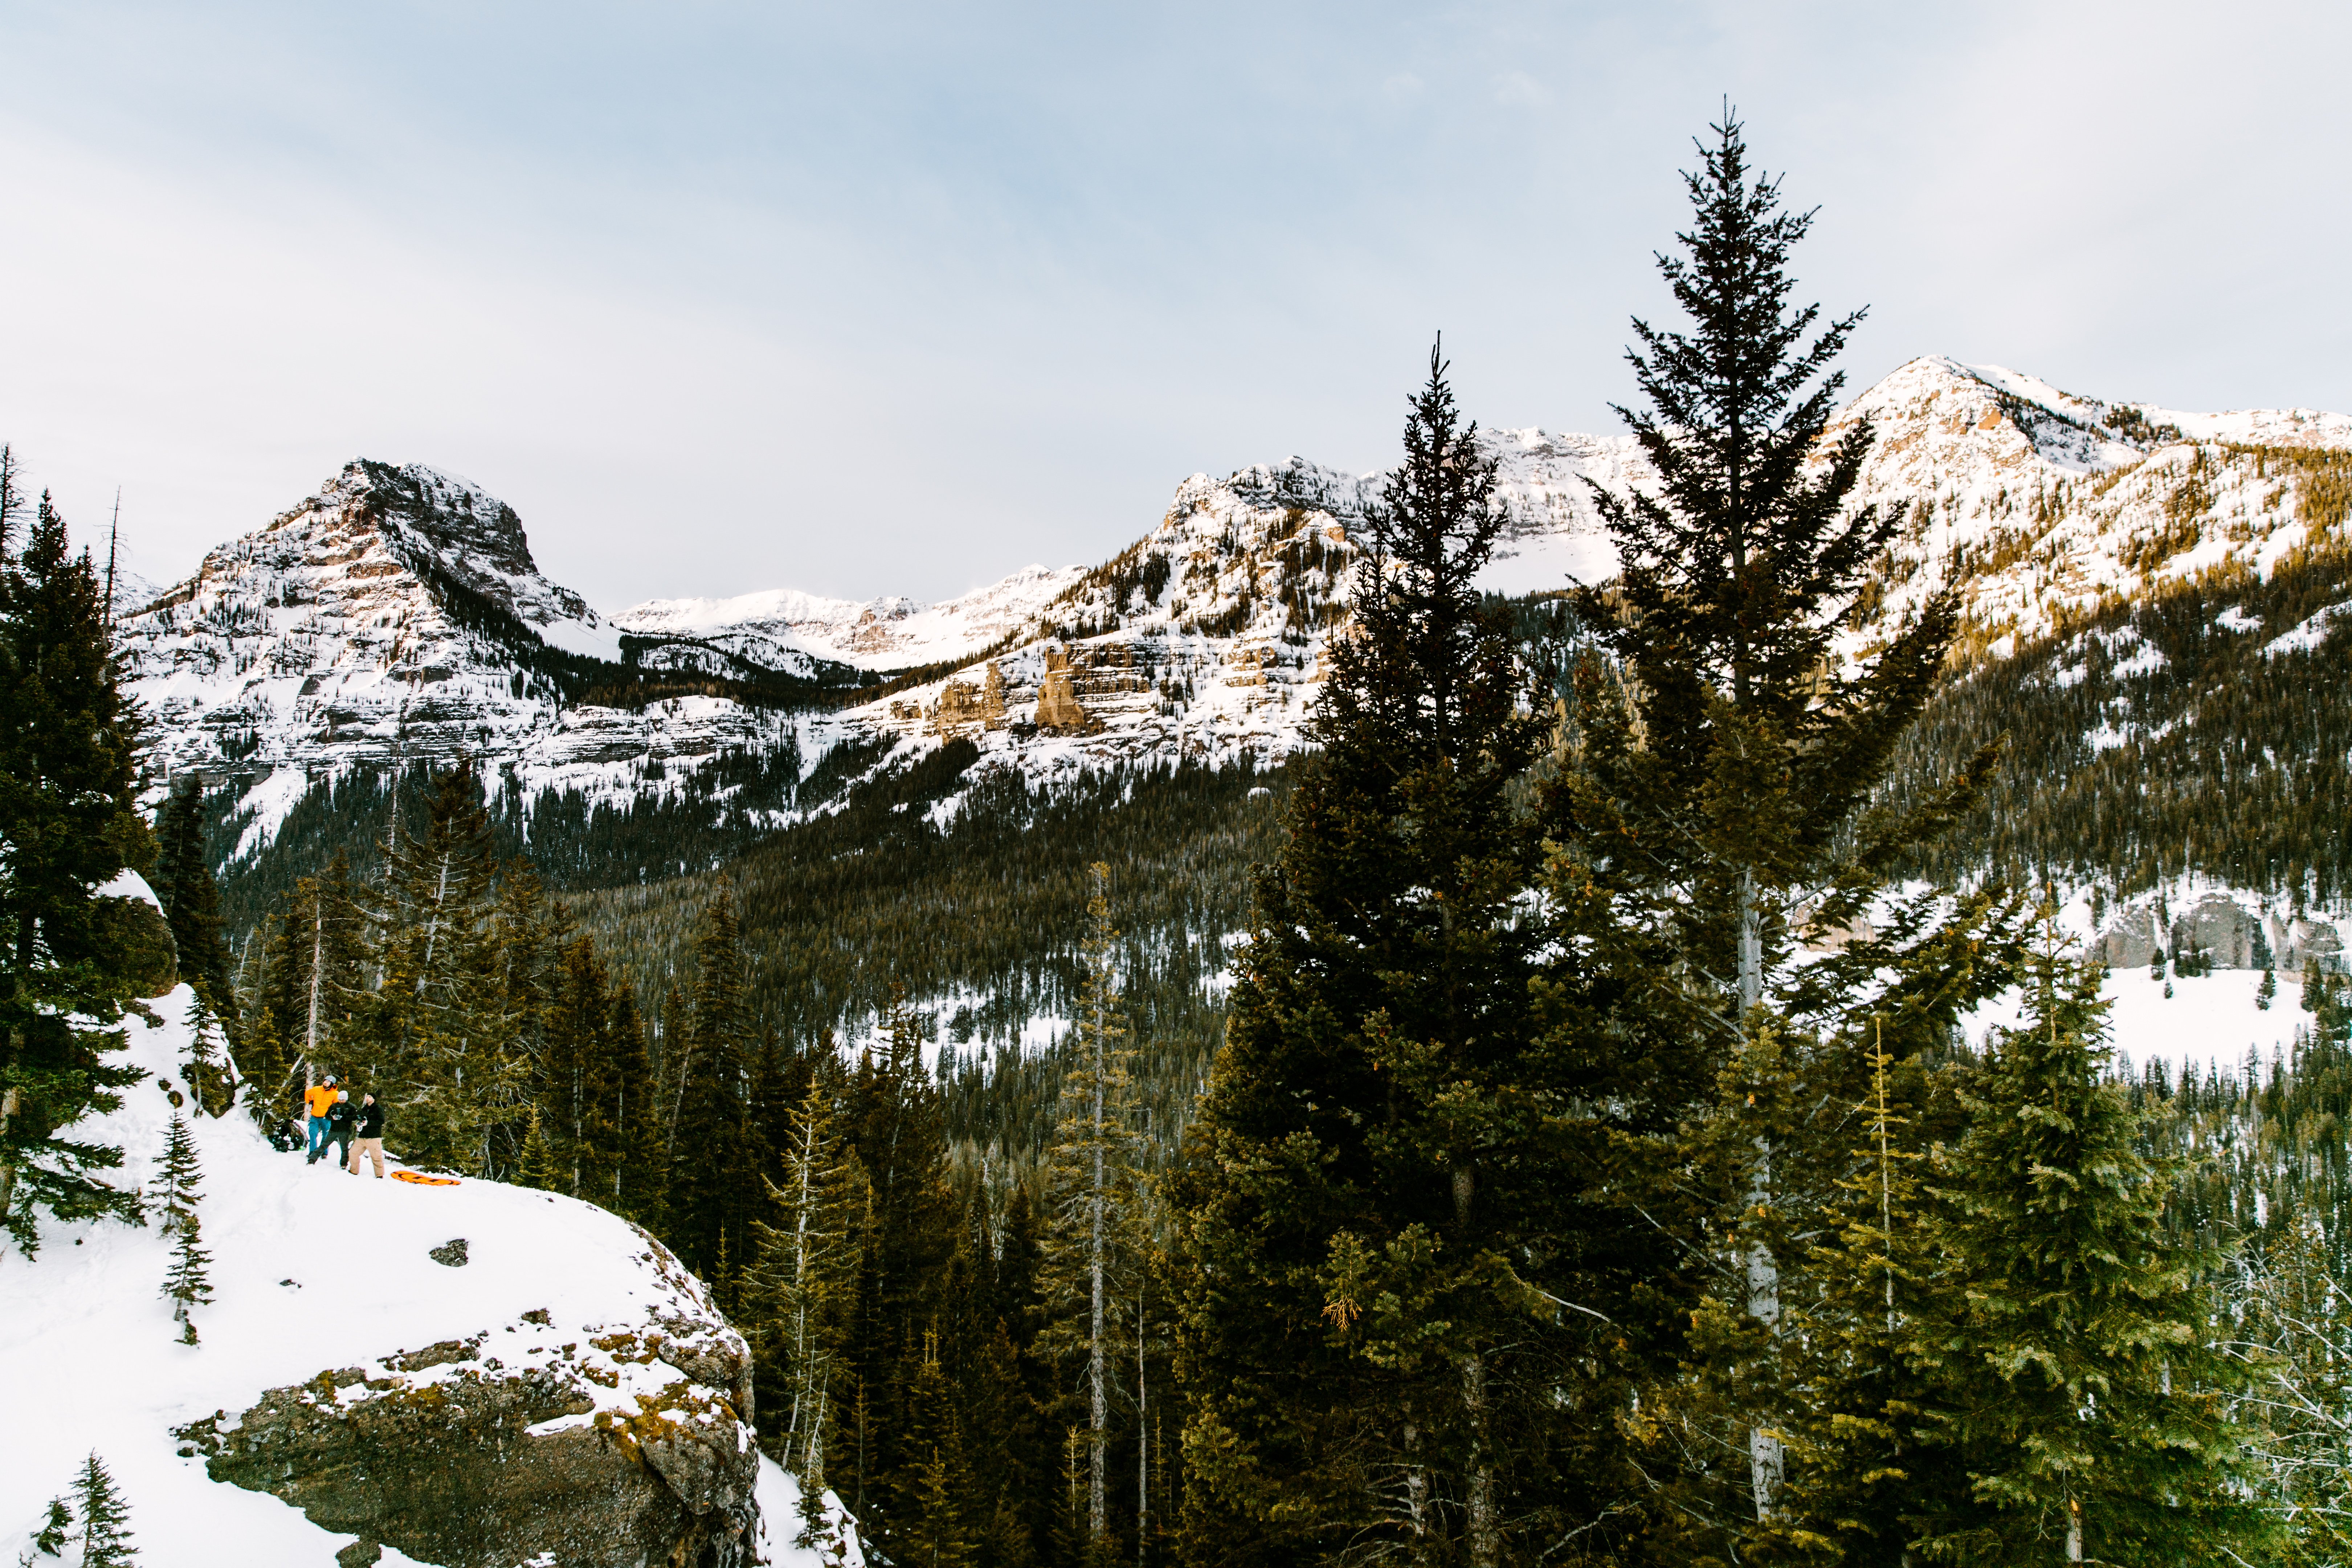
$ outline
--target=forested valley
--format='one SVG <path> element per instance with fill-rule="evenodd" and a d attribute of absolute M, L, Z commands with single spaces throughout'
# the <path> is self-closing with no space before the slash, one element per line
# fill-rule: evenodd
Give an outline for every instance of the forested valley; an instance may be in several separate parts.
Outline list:
<path fill-rule="evenodd" d="M 0 492 L 8 843 L 42 848 L 12 874 L 1 1214 L 29 1255 L 36 1219 L 122 1206 L 74 1119 L 114 1092 L 103 1032 L 131 1005 L 121 904 L 85 896 L 121 867 L 144 870 L 223 1054 L 197 1104 L 284 1137 L 300 1091 L 329 1075 L 377 1094 L 411 1165 L 574 1196 L 639 1225 L 705 1282 L 753 1350 L 760 1445 L 813 1496 L 837 1493 L 875 1563 L 1035 1568 L 1110 1564 L 2347 1563 L 2352 1537 L 2352 988 L 2315 963 L 2275 1002 L 2305 1020 L 2289 1058 L 2123 1076 L 2099 995 L 2104 969 L 2059 929 L 2063 889 L 2126 897 L 2192 870 L 2330 903 L 2344 891 L 2342 709 L 2312 692 L 2327 642 L 2271 657 L 2213 626 L 2225 603 L 2278 629 L 2309 621 L 2346 583 L 2342 508 L 2269 579 L 2207 578 L 1973 665 L 1951 591 L 1843 658 L 1900 517 L 1847 506 L 1870 430 L 1825 440 L 1854 322 L 1792 305 L 1788 260 L 1806 232 L 1726 122 L 1691 181 L 1693 234 L 1661 263 L 1686 330 L 1635 325 L 1633 434 L 1662 483 L 1601 505 L 1624 567 L 1613 583 L 1503 601 L 1474 587 L 1505 521 L 1441 352 L 1410 402 L 1402 463 L 1366 517 L 1349 634 L 1335 640 L 1307 753 L 1281 767 L 1176 765 L 1033 778 L 951 738 L 896 769 L 876 750 L 730 758 L 710 790 L 639 814 L 516 793 L 468 765 L 348 773 L 299 804 L 260 854 L 239 856 L 234 786 L 184 778 L 142 818 L 135 716 L 113 691 L 98 572 L 49 506 Z M 1972 1048 L 1959 1020 L 2015 990 L 2021 1021 Z M 2248 447 L 2242 462 L 2340 486 L 2340 464 Z M 2116 746 L 2093 739 L 2118 699 L 2153 728 Z"/>

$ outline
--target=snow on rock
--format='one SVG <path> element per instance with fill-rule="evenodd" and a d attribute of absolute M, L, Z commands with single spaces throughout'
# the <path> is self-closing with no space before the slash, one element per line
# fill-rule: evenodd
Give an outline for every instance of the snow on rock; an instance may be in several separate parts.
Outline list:
<path fill-rule="evenodd" d="M 166 1568 L 316 1568 L 355 1542 L 381 1542 L 383 1563 L 595 1564 L 660 1561 L 677 1547 L 722 1565 L 751 1564 L 762 1537 L 772 1563 L 830 1561 L 786 1549 L 800 1522 L 759 1519 L 755 1500 L 793 1499 L 788 1482 L 761 1474 L 750 1427 L 750 1368 L 745 1346 L 695 1279 L 643 1231 L 589 1204 L 486 1181 L 439 1187 L 351 1175 L 273 1151 L 242 1114 L 193 1122 L 205 1172 L 199 1213 L 215 1300 L 194 1310 L 201 1343 L 184 1345 L 161 1289 L 171 1243 L 153 1227 L 47 1224 L 37 1259 L 0 1258 L 0 1385 L 9 1389 L 10 1420 L 0 1424 L 0 1562 L 13 1562 L 84 1454 L 100 1453 L 124 1489 L 143 1561 Z M 161 1027 L 131 1022 L 125 1060 L 146 1075 L 86 1135 L 124 1147 L 123 1182 L 147 1180 L 181 1092 L 188 991 L 184 985 L 155 1005 Z M 462 1237 L 466 1263 L 449 1268 L 431 1255 Z"/>
<path fill-rule="evenodd" d="M 1885 626 L 1913 612 L 1947 584 L 1962 594 L 1964 652 L 1988 655 L 2001 637 L 2028 638 L 2050 633 L 2066 618 L 2233 563 L 2263 576 L 2312 536 L 2305 514 L 2304 479 L 2252 447 L 2352 447 L 2352 416 L 2296 410 L 2197 415 L 2078 396 L 2016 371 L 1930 356 L 1910 361 L 1857 396 L 1831 424 L 1832 439 L 1867 417 L 1874 434 L 1851 505 L 1878 507 L 1902 524 L 1872 588 Z M 1867 649 L 1866 634 L 1849 651 Z"/>
<path fill-rule="evenodd" d="M 210 552 L 196 574 L 121 619 L 116 638 L 131 689 L 155 721 L 156 758 L 166 773 L 194 768 L 270 783 L 251 805 L 243 853 L 265 842 L 310 784 L 355 764 L 475 758 L 514 773 L 530 791 L 554 775 L 600 770 L 618 786 L 623 764 L 674 757 L 690 763 L 728 748 L 771 748 L 786 742 L 791 726 L 771 712 L 668 703 L 631 710 L 565 705 L 544 664 L 551 655 L 617 660 L 621 633 L 577 595 L 540 575 L 514 510 L 471 484 L 425 468 L 356 460 L 267 527 Z"/>

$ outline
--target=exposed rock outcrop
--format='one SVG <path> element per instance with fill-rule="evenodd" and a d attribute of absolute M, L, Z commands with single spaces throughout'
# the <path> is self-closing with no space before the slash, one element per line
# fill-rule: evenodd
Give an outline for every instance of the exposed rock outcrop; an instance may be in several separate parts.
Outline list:
<path fill-rule="evenodd" d="M 2142 968 L 2150 964 L 2159 945 L 2157 924 L 2152 910 L 2145 903 L 2133 903 L 2117 909 L 2099 939 L 2099 952 L 2109 969 Z"/>
<path fill-rule="evenodd" d="M 966 680 L 950 680 L 943 687 L 932 717 L 935 732 L 943 740 L 963 733 L 1003 729 L 1006 719 L 1005 684 L 999 667 L 992 661 L 986 665 L 983 682 L 978 689 Z"/>
<path fill-rule="evenodd" d="M 2176 915 L 2170 927 L 2171 947 L 2175 954 L 2190 950 L 2201 952 L 2211 966 L 2221 968 L 2256 968 L 2259 923 L 2256 916 L 2225 894 L 2207 893 L 2193 907 Z"/>
<path fill-rule="evenodd" d="M 657 1319 L 632 1329 L 568 1339 L 536 1312 L 504 1330 L 398 1353 L 368 1365 L 322 1371 L 305 1383 L 269 1390 L 235 1416 L 223 1412 L 177 1429 L 185 1454 L 204 1456 L 212 1479 L 269 1493 L 302 1510 L 315 1524 L 451 1568 L 505 1568 L 526 1562 L 559 1568 L 749 1568 L 753 1557 L 758 1454 L 750 1436 L 751 1364 L 742 1341 L 722 1323 Z"/>
<path fill-rule="evenodd" d="M 1083 734 L 1095 728 L 1095 721 L 1079 701 L 1074 686 L 1069 650 L 1064 646 L 1052 646 L 1044 650 L 1045 668 L 1039 684 L 1035 721 L 1038 730 L 1048 732 Z"/>

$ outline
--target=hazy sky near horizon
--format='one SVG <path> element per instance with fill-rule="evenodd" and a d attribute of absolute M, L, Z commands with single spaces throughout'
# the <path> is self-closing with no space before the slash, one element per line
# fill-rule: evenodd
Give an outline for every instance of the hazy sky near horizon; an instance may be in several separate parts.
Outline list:
<path fill-rule="evenodd" d="M 1432 333 L 1442 329 L 1465 407 L 1486 424 L 1612 430 L 1629 314 L 1664 311 L 1651 258 L 1684 218 L 1678 171 L 1727 94 L 1793 205 L 1822 209 L 1798 264 L 1805 297 L 1872 312 L 1845 360 L 1855 390 L 1920 353 L 2012 365 L 2081 393 L 2185 407 L 2352 406 L 2349 8 L 2335 4 L 1832 4 L 1106 5 L 114 4 L 6 0 L 0 16 L 0 433 L 85 535 L 101 530 L 118 484 L 134 567 L 161 581 L 302 498 L 352 456 L 425 463 L 471 478 L 520 511 L 543 571 L 603 605 L 785 585 L 846 596 L 953 595 L 1027 563 L 1102 560 L 1152 526 L 1182 477 L 1295 454 L 1359 470 L 1388 464 Z"/>

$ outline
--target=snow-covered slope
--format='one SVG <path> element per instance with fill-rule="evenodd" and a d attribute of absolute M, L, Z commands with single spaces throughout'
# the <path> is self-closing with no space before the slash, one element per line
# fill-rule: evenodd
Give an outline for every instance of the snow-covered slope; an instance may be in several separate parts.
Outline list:
<path fill-rule="evenodd" d="M 0 1257 L 0 1386 L 9 1390 L 0 1433 L 0 1562 L 14 1563 L 86 1453 L 100 1454 L 126 1496 L 142 1562 L 161 1568 L 320 1568 L 355 1539 L 324 1530 L 278 1497 L 209 1479 L 206 1458 L 173 1429 L 254 1408 L 267 1390 L 310 1384 L 310 1400 L 330 1411 L 439 1390 L 453 1400 L 481 1396 L 483 1376 L 552 1390 L 586 1412 L 536 1426 L 510 1458 L 527 1466 L 530 1443 L 557 1438 L 556 1426 L 625 1432 L 646 1412 L 724 1411 L 736 1391 L 697 1382 L 741 1343 L 698 1284 L 643 1232 L 589 1204 L 489 1182 L 436 1186 L 359 1177 L 271 1150 L 243 1114 L 192 1121 L 205 1173 L 198 1211 L 215 1300 L 194 1310 L 201 1343 L 184 1345 L 161 1289 L 171 1245 L 158 1228 L 104 1224 L 45 1225 L 37 1258 Z M 77 1131 L 126 1150 L 122 1183 L 148 1181 L 186 1080 L 188 988 L 153 1004 L 161 1026 L 131 1022 L 125 1060 L 142 1073 L 119 1110 Z M 793 1548 L 797 1497 L 788 1478 L 762 1460 L 758 1486 L 768 1563 L 814 1564 L 819 1554 Z M 429 1255 L 457 1237 L 467 1241 L 464 1266 L 450 1268 Z M 387 1546 L 383 1563 L 418 1561 Z M 468 1462 L 454 1448 L 439 1463 Z"/>
<path fill-rule="evenodd" d="M 1346 625 L 1367 508 L 1377 501 L 1385 476 L 1347 474 L 1293 457 L 1279 464 L 1253 466 L 1220 479 L 1199 473 L 1183 481 L 1157 527 L 1117 558 L 1070 581 L 1013 635 L 1008 650 L 950 675 L 855 709 L 839 721 L 845 730 L 919 744 L 958 736 L 974 741 L 994 761 L 1043 773 L 1117 763 L 1274 759 L 1299 748 L 1332 635 Z M 1502 499 L 1510 521 L 1481 585 L 1514 595 L 1601 580 L 1614 573 L 1614 555 L 1592 503 L 1592 484 L 1623 494 L 1645 471 L 1631 440 L 1555 434 L 1533 428 L 1482 431 L 1482 445 L 1499 459 Z"/>

